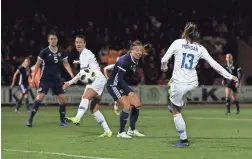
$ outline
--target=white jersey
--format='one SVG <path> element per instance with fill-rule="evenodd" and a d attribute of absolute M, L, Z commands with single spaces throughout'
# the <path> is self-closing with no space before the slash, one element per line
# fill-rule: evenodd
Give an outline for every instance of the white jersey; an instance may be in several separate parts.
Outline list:
<path fill-rule="evenodd" d="M 94 54 L 88 49 L 84 48 L 80 54 L 79 59 L 80 69 L 85 69 L 85 68 L 93 70 L 95 72 L 96 80 L 101 81 L 106 81 L 106 79 L 102 72 L 101 73 L 100 67 L 98 63 Z M 73 79 L 68 82 L 71 84 L 76 83 L 79 79 L 79 74 L 77 74 Z M 92 83 L 95 84 L 95 82 Z M 99 82 L 102 83 L 104 82 Z"/>
<path fill-rule="evenodd" d="M 174 66 L 172 77 L 173 82 L 181 84 L 198 85 L 198 78 L 196 70 L 196 66 L 197 66 L 199 60 L 202 59 L 206 60 L 211 66 L 213 68 L 220 74 L 225 78 L 230 79 L 230 81 L 233 77 L 234 76 L 230 74 L 211 57 L 205 47 L 197 43 L 191 43 L 188 41 L 184 39 L 178 39 L 173 42 L 162 59 L 161 62 L 163 67 L 165 64 L 167 67 L 167 64 L 172 55 L 175 57 Z"/>

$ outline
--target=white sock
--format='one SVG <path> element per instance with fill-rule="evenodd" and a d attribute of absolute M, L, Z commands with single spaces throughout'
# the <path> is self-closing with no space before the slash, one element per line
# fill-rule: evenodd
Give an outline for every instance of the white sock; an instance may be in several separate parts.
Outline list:
<path fill-rule="evenodd" d="M 83 98 L 80 103 L 79 108 L 78 106 L 78 111 L 75 117 L 75 118 L 80 119 L 81 119 L 81 118 L 88 109 L 89 105 L 89 100 L 84 98 Z"/>
<path fill-rule="evenodd" d="M 118 106 L 117 105 L 116 106 L 117 102 L 114 102 L 114 110 L 118 111 L 116 110 L 118 110 Z"/>
<path fill-rule="evenodd" d="M 181 140 L 183 140 L 187 139 L 186 128 L 186 126 L 183 118 L 181 114 L 182 113 L 174 115 L 174 123 L 177 130 L 179 134 Z"/>
<path fill-rule="evenodd" d="M 96 121 L 101 125 L 105 132 L 106 131 L 110 131 L 110 129 L 102 113 L 98 110 L 99 111 L 94 112 L 93 115 Z"/>

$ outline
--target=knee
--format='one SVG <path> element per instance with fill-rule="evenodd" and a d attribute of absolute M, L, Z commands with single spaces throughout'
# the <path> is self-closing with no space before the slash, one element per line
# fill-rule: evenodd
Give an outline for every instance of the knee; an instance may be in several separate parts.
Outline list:
<path fill-rule="evenodd" d="M 45 95 L 44 94 L 40 94 L 40 93 L 36 96 L 36 100 L 40 101 L 41 103 L 43 100 Z"/>
<path fill-rule="evenodd" d="M 97 111 L 98 111 L 99 104 L 101 99 L 99 98 L 93 98 L 90 103 L 90 110 L 92 114 L 96 112 Z"/>

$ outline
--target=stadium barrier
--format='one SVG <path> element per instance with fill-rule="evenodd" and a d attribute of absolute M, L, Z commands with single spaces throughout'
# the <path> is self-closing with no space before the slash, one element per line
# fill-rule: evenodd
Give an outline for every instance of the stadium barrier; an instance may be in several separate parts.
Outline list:
<path fill-rule="evenodd" d="M 140 98 L 143 104 L 148 105 L 163 105 L 168 103 L 168 89 L 166 86 L 150 85 L 141 85 L 143 86 L 133 87 L 133 89 Z M 225 88 L 222 86 L 201 86 L 195 89 L 192 93 L 192 98 L 187 103 L 223 103 L 225 100 Z M 11 89 L 6 86 L 1 86 L 1 104 L 4 105 L 14 104 L 20 92 L 18 87 Z M 67 89 L 66 92 L 67 104 L 79 104 L 83 91 L 85 87 L 83 86 L 74 86 Z M 244 86 L 241 88 L 239 88 L 240 95 L 239 96 L 240 102 L 245 103 L 252 103 L 252 86 Z M 52 96 L 50 90 L 48 94 L 44 99 L 43 103 L 48 104 L 57 104 L 56 96 Z M 112 104 L 113 100 L 105 88 L 102 98 L 102 104 Z M 35 98 L 36 94 L 36 90 L 32 89 L 29 93 L 29 101 L 32 102 Z"/>

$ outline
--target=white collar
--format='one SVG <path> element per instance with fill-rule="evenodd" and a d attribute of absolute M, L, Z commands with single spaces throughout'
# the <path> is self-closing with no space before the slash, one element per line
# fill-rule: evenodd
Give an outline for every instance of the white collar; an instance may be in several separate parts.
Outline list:
<path fill-rule="evenodd" d="M 130 54 L 131 59 L 133 63 L 137 64 L 137 63 L 132 55 Z"/>
<path fill-rule="evenodd" d="M 49 47 L 51 46 L 48 46 L 49 50 L 53 53 L 57 53 L 58 51 L 58 47 L 56 45 L 56 50 L 57 48 L 56 52 L 52 51 L 53 50 Z"/>

